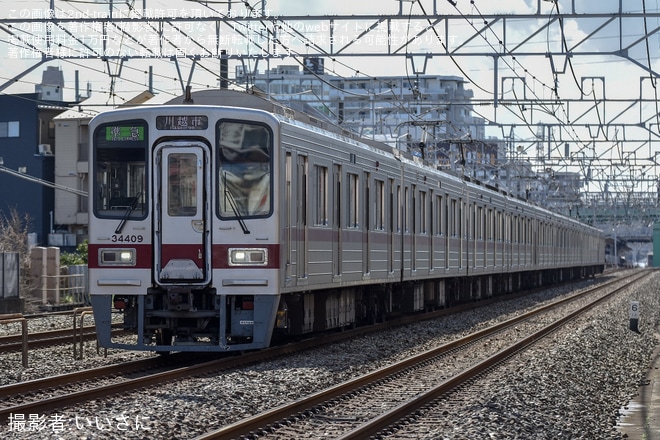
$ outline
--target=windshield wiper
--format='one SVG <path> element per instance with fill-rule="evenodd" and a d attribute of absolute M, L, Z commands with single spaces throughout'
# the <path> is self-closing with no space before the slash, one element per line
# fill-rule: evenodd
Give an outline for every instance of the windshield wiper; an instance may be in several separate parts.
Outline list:
<path fill-rule="evenodd" d="M 137 196 L 133 197 L 131 203 L 127 208 L 120 222 L 115 231 L 115 234 L 120 234 L 127 220 L 130 215 L 135 209 L 137 206 L 139 198 L 141 195 L 141 193 L 138 193 Z"/>
<path fill-rule="evenodd" d="M 224 186 L 225 200 L 228 200 L 234 214 L 244 234 L 250 234 L 250 230 L 248 229 L 242 216 L 239 210 L 235 199 L 232 193 L 229 189 L 227 185 L 227 178 L 225 172 L 224 176 Z"/>

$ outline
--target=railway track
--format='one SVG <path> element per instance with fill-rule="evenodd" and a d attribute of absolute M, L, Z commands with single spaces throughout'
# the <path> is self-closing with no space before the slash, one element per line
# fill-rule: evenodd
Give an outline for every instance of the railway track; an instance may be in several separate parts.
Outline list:
<path fill-rule="evenodd" d="M 30 349 L 49 347 L 70 344 L 74 341 L 74 332 L 72 328 L 67 328 L 41 332 L 28 333 L 28 345 Z M 487 305 L 501 301 L 524 296 L 534 292 L 534 290 L 530 291 L 520 292 L 502 297 L 498 297 L 481 301 L 479 304 L 464 304 L 455 306 L 450 309 L 444 309 L 424 314 L 423 319 L 434 319 L 438 317 L 468 310 Z M 17 335 L 0 336 L 0 353 L 19 351 L 22 349 L 22 335 L 16 334 Z M 82 329 L 78 328 L 75 334 L 75 342 L 94 340 L 96 339 L 96 333 L 95 326 L 84 326 Z M 415 315 L 411 317 L 403 317 L 392 322 L 396 325 L 400 325 L 421 320 L 419 315 Z M 121 324 L 116 323 L 112 332 L 113 336 L 122 334 Z M 40 318 L 48 314 L 43 314 L 27 315 L 24 317 L 29 320 L 35 318 Z M 50 312 L 48 315 L 65 315 L 73 313 L 69 311 Z M 378 331 L 379 327 L 373 327 Z M 371 332 L 368 328 L 365 332 Z"/>
<path fill-rule="evenodd" d="M 370 327 L 342 332 L 256 352 L 217 359 L 191 361 L 189 356 L 184 353 L 138 361 L 26 382 L 0 387 L 0 396 L 3 402 L 0 406 L 0 420 L 7 420 L 11 414 L 37 414 L 68 407 L 93 399 L 101 399 L 110 396 L 156 385 L 160 386 L 164 383 L 234 368 L 272 358 L 310 349 L 320 344 L 327 344 L 356 337 L 359 335 L 379 331 L 387 327 L 413 321 L 419 321 L 420 315 L 393 322 L 385 323 Z M 314 408 L 314 404 L 302 403 L 307 408 L 287 409 L 295 414 Z M 425 314 L 428 319 L 447 314 L 447 310 Z M 269 416 L 275 420 L 287 419 L 285 413 Z M 627 285 L 629 281 L 618 279 L 613 282 Z M 574 299 L 587 293 L 582 292 L 569 298 Z M 242 422 L 239 429 L 244 430 L 246 422 Z M 253 430 L 253 425 L 249 425 L 246 432 Z M 477 307 L 473 304 L 467 308 Z"/>
<path fill-rule="evenodd" d="M 81 332 L 79 328 L 75 334 L 72 328 L 54 330 L 43 332 L 28 333 L 28 345 L 29 349 L 48 347 L 56 345 L 72 344 L 74 340 L 79 342 L 81 337 L 83 341 L 96 340 L 96 331 L 94 326 L 86 326 Z M 19 351 L 22 349 L 22 335 L 10 335 L 0 337 L 0 353 Z M 121 334 L 122 330 L 118 327 L 113 330 L 113 334 Z"/>
<path fill-rule="evenodd" d="M 56 330 L 28 334 L 28 344 L 30 348 L 35 348 L 44 347 L 66 343 L 71 343 L 73 338 L 73 333 L 72 329 L 60 329 Z M 17 351 L 21 350 L 22 342 L 22 335 L 9 335 L 0 337 L 0 352 L 4 352 Z M 83 329 L 83 334 L 84 340 L 94 339 L 96 335 L 94 326 L 88 326 Z"/>
<path fill-rule="evenodd" d="M 423 319 L 433 319 L 443 316 L 458 313 L 505 300 L 528 295 L 534 291 L 528 291 L 511 294 L 504 297 L 498 297 L 482 301 L 477 304 L 473 303 L 457 305 L 451 308 L 426 313 L 422 316 L 418 315 L 406 316 L 391 321 L 386 324 L 363 329 L 356 329 L 346 335 L 357 335 L 380 330 L 391 325 L 403 325 Z M 28 333 L 28 349 L 40 348 L 71 344 L 74 340 L 74 332 L 72 328 L 40 332 Z M 0 353 L 22 351 L 22 335 L 0 336 Z M 75 334 L 75 342 L 79 343 L 82 336 L 82 341 L 96 340 L 95 326 L 86 326 L 81 333 L 79 328 Z M 113 324 L 113 335 L 120 335 L 123 331 L 120 324 Z M 71 312 L 56 312 L 52 314 L 67 314 Z M 42 313 L 33 317 L 42 317 Z"/>
<path fill-rule="evenodd" d="M 322 391 L 302 399 L 243 420 L 200 436 L 197 440 L 241 438 L 277 439 L 288 438 L 318 438 L 359 439 L 384 436 L 415 419 L 420 412 L 436 401 L 459 389 L 545 336 L 634 283 L 651 274 L 647 273 L 632 279 L 628 278 L 617 287 L 603 295 L 591 290 L 526 313 L 508 321 L 472 334 L 459 340 Z M 583 303 L 587 295 L 596 295 L 597 299 L 589 299 L 586 304 L 569 305 L 570 302 Z M 490 353 L 478 358 L 477 353 Z"/>

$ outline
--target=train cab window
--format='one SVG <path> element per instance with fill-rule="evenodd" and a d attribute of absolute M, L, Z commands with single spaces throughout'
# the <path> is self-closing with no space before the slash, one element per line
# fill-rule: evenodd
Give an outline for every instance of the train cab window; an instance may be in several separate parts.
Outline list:
<path fill-rule="evenodd" d="M 231 218 L 262 217 L 270 215 L 272 211 L 272 176 L 271 172 L 272 162 L 273 141 L 271 132 L 266 126 L 256 123 L 233 121 L 220 121 L 217 125 L 217 145 L 218 149 L 217 174 L 219 188 L 217 202 L 218 212 L 221 218 Z"/>
<path fill-rule="evenodd" d="M 145 167 L 148 142 L 147 135 L 148 131 L 146 122 L 139 120 L 113 122 L 96 127 L 93 138 L 93 171 L 91 175 L 94 180 L 93 199 L 94 211 L 98 217 L 112 218 L 138 219 L 146 217 L 146 180 Z"/>

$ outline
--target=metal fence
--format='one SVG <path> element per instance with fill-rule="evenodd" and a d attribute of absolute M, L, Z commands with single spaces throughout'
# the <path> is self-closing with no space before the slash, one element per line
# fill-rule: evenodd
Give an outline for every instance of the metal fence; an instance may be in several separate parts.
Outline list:
<path fill-rule="evenodd" d="M 64 276 L 62 281 L 66 282 L 66 287 L 63 286 L 68 294 L 71 295 L 73 303 L 78 304 L 91 305 L 91 302 L 89 298 L 88 279 L 88 265 L 70 265 L 68 268 L 68 276 Z"/>
<path fill-rule="evenodd" d="M 88 306 L 91 305 L 88 286 L 88 265 L 71 265 L 62 268 L 60 274 L 48 276 L 46 275 L 41 277 L 41 290 L 44 300 L 43 304 L 50 303 L 51 305 L 64 304 L 84 305 Z"/>

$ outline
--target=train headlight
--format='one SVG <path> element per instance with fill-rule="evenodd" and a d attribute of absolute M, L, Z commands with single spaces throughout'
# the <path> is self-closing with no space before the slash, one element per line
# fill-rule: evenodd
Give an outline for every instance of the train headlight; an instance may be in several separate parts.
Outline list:
<path fill-rule="evenodd" d="M 114 248 L 110 249 L 99 249 L 99 266 L 134 266 L 136 262 L 135 253 L 135 249 L 130 248 L 128 249 L 122 249 Z"/>
<path fill-rule="evenodd" d="M 264 266 L 268 264 L 268 253 L 266 248 L 229 248 L 229 264 L 232 266 Z"/>

